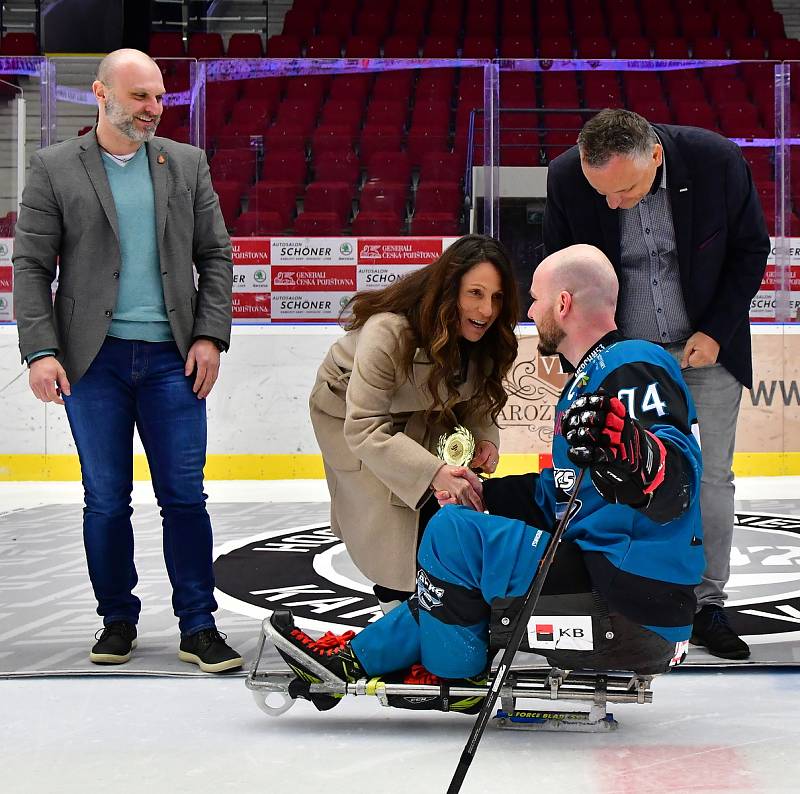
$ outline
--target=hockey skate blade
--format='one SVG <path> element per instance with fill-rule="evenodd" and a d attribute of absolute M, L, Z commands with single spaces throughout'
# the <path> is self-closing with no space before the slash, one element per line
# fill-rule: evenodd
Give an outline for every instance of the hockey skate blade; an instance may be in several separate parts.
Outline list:
<path fill-rule="evenodd" d="M 345 694 L 347 690 L 347 682 L 337 677 L 314 659 L 305 655 L 301 658 L 303 666 L 316 676 L 324 683 L 331 687 L 331 694 Z M 280 634 L 271 624 L 269 618 L 265 618 L 262 624 L 262 629 L 267 637 L 269 637 L 277 648 L 284 651 L 292 658 L 297 658 L 297 648 Z"/>
<path fill-rule="evenodd" d="M 610 713 L 606 714 L 599 718 L 595 719 L 587 712 L 580 712 L 515 709 L 511 711 L 507 711 L 500 709 L 493 719 L 494 724 L 503 729 L 530 731 L 546 731 L 587 732 L 594 733 L 618 730 L 619 724 Z"/>

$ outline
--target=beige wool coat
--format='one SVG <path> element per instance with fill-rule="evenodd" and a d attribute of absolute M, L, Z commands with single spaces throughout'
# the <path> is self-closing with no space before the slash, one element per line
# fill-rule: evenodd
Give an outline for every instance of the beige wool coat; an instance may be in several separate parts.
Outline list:
<path fill-rule="evenodd" d="M 424 413 L 431 401 L 426 385 L 431 366 L 423 350 L 417 350 L 410 375 L 401 368 L 401 348 L 409 324 L 404 316 L 383 312 L 370 318 L 361 329 L 352 331 L 333 344 L 319 368 L 309 403 L 313 428 L 322 453 L 331 502 L 331 524 L 333 532 L 344 541 L 354 563 L 371 581 L 397 590 L 414 591 L 419 508 L 431 496 L 430 483 L 443 463 L 435 453 L 440 434 L 453 429 L 433 422 L 425 423 Z M 477 441 L 488 440 L 499 447 L 499 429 L 488 416 L 483 423 L 467 422 Z M 461 402 L 454 407 L 458 418 L 475 391 L 475 362 L 470 362 L 465 383 L 460 388 Z"/>

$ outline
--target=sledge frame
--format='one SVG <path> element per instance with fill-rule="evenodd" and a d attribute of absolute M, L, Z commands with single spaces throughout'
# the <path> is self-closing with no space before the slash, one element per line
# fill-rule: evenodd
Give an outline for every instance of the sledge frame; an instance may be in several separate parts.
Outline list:
<path fill-rule="evenodd" d="M 625 703 L 646 704 L 652 702 L 652 676 L 623 671 L 570 670 L 521 667 L 512 669 L 500 693 L 501 707 L 493 720 L 496 725 L 504 729 L 592 732 L 603 732 L 616 729 L 619 725 L 607 708 L 609 703 Z M 448 686 L 395 683 L 378 678 L 364 678 L 352 683 L 339 679 L 320 666 L 321 683 L 304 684 L 309 694 L 351 696 L 373 696 L 384 706 L 389 706 L 389 696 L 401 696 L 459 698 L 486 697 L 488 686 Z M 270 716 L 279 716 L 290 709 L 298 695 L 289 688 L 298 680 L 290 669 L 270 670 L 259 668 L 271 627 L 266 619 L 262 625 L 262 634 L 256 659 L 245 681 L 260 709 Z M 577 704 L 577 709 L 555 711 L 535 707 L 521 708 L 517 701 L 525 699 Z"/>

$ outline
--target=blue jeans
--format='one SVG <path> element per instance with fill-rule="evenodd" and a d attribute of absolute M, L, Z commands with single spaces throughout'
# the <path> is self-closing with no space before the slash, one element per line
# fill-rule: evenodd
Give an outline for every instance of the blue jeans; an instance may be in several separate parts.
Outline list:
<path fill-rule="evenodd" d="M 136 425 L 147 456 L 154 490 L 163 521 L 163 552 L 173 592 L 172 602 L 182 635 L 215 626 L 212 613 L 218 607 L 213 597 L 212 532 L 203 491 L 203 471 L 206 448 L 206 404 L 192 392 L 193 378 L 184 376 L 184 363 L 174 342 L 151 343 L 107 337 L 96 358 L 65 400 L 67 416 L 78 451 L 85 494 L 83 533 L 90 578 L 105 626 L 114 621 L 138 622 L 141 602 L 132 592 L 138 580 L 134 563 L 131 496 L 133 479 L 133 432 Z"/>

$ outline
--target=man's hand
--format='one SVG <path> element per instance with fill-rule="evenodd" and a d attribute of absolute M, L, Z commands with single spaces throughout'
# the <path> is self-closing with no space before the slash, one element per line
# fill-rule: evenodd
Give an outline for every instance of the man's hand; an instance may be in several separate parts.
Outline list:
<path fill-rule="evenodd" d="M 443 465 L 434 477 L 431 484 L 440 507 L 449 504 L 458 504 L 470 507 L 482 513 L 484 509 L 482 499 L 483 487 L 479 477 L 467 467 Z"/>
<path fill-rule="evenodd" d="M 717 362 L 720 346 L 713 338 L 704 333 L 697 331 L 687 341 L 682 355 L 680 366 L 683 369 L 690 368 L 699 368 L 713 365 Z"/>
<path fill-rule="evenodd" d="M 499 461 L 499 453 L 496 446 L 491 441 L 485 440 L 477 442 L 473 459 L 469 464 L 469 468 L 473 470 L 479 469 L 483 472 L 489 474 L 494 473 Z"/>
<path fill-rule="evenodd" d="M 29 367 L 29 385 L 35 396 L 43 402 L 53 402 L 60 405 L 65 405 L 61 395 L 71 396 L 71 387 L 64 369 L 54 356 L 44 356 L 32 362 Z"/>
<path fill-rule="evenodd" d="M 198 399 L 204 399 L 211 391 L 218 377 L 220 362 L 220 352 L 212 341 L 205 339 L 198 339 L 192 344 L 187 356 L 185 368 L 185 374 L 188 378 L 196 369 L 196 377 L 192 388 L 197 395 Z"/>
<path fill-rule="evenodd" d="M 593 484 L 608 502 L 626 504 L 639 508 L 648 505 L 652 494 L 664 480 L 666 449 L 660 440 L 628 415 L 622 401 L 601 391 L 595 394 L 587 394 L 576 399 L 565 413 L 562 420 L 562 432 L 568 445 L 567 454 L 571 461 L 581 467 L 590 467 Z"/>

